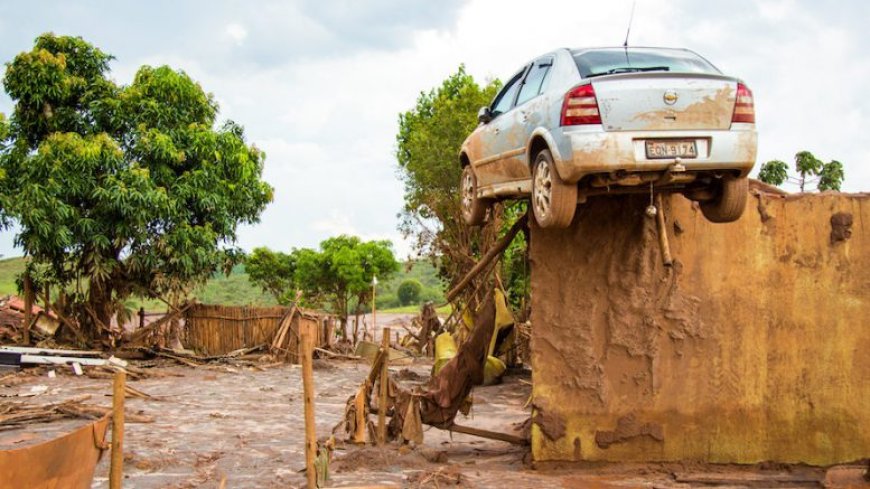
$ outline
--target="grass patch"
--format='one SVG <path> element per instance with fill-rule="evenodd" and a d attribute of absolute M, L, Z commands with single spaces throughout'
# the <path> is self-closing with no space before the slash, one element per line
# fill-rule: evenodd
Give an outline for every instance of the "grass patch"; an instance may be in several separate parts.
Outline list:
<path fill-rule="evenodd" d="M 8 258 L 0 260 L 0 295 L 5 295 L 18 294 L 18 291 L 16 283 L 16 277 L 25 270 L 25 259 L 22 257 L 16 257 L 14 258 Z"/>

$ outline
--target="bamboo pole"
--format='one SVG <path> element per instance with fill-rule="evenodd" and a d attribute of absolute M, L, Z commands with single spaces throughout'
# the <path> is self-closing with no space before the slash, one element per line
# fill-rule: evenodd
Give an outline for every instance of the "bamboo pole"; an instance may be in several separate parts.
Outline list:
<path fill-rule="evenodd" d="M 123 447 L 124 425 L 124 410 L 125 388 L 126 373 L 122 370 L 117 370 L 114 375 L 113 390 L 113 409 L 112 432 L 111 451 L 110 474 L 110 489 L 121 489 L 122 485 L 123 471 Z"/>
<path fill-rule="evenodd" d="M 382 331 L 382 349 L 384 353 L 384 359 L 381 367 L 379 389 L 378 416 L 378 444 L 382 446 L 386 444 L 386 409 L 388 389 L 388 373 L 390 342 L 390 327 L 385 327 Z"/>
<path fill-rule="evenodd" d="M 298 353 L 302 366 L 304 401 L 305 433 L 305 452 L 307 485 L 308 489 L 313 489 L 317 488 L 316 475 L 316 470 L 314 465 L 317 449 L 314 410 L 314 389 L 312 357 L 313 351 L 313 341 L 311 328 L 306 324 L 300 323 L 300 337 Z"/>
<path fill-rule="evenodd" d="M 29 273 L 25 272 L 23 279 L 24 284 L 24 297 L 25 307 L 24 315 L 23 342 L 26 346 L 30 344 L 30 331 L 32 320 L 32 312 L 34 297 L 34 295 L 31 278 Z"/>

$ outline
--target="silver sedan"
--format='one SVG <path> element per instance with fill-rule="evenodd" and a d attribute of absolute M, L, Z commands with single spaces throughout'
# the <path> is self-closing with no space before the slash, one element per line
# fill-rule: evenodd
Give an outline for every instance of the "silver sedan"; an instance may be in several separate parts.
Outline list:
<path fill-rule="evenodd" d="M 470 225 L 482 224 L 492 203 L 501 199 L 530 197 L 534 216 L 540 227 L 566 227 L 572 222 L 577 205 L 593 195 L 658 192 L 680 192 L 699 203 L 704 216 L 712 222 L 732 222 L 742 215 L 748 195 L 748 176 L 756 160 L 757 137 L 752 91 L 739 79 L 727 76 L 698 54 L 684 49 L 619 47 L 554 51 L 532 60 L 515 73 L 489 106 L 479 110 L 479 125 L 463 144 L 459 155 L 463 171 L 460 185 L 464 220 Z"/>

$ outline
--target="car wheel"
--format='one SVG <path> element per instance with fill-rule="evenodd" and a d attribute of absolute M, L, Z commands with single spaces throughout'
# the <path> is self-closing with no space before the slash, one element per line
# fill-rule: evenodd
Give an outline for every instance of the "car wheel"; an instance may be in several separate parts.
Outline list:
<path fill-rule="evenodd" d="M 748 197 L 749 188 L 748 181 L 748 177 L 739 178 L 729 177 L 722 177 L 716 186 L 715 191 L 716 196 L 712 200 L 700 202 L 700 207 L 703 214 L 709 222 L 720 223 L 726 223 L 738 220 L 742 215 L 744 211 Z"/>
<path fill-rule="evenodd" d="M 543 150 L 536 156 L 533 172 L 531 202 L 535 219 L 539 226 L 543 228 L 564 228 L 570 225 L 573 219 L 577 204 L 577 186 L 563 182 L 556 170 L 552 156 L 549 150 Z"/>
<path fill-rule="evenodd" d="M 477 226 L 481 225 L 485 220 L 487 211 L 491 205 L 490 199 L 482 199 L 477 196 L 477 184 L 476 177 L 470 165 L 468 165 L 463 168 L 460 184 L 461 202 L 461 209 L 463 218 L 467 225 Z"/>

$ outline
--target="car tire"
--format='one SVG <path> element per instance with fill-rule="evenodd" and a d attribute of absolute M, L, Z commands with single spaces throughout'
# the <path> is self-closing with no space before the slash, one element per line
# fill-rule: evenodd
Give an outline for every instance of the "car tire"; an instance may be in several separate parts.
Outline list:
<path fill-rule="evenodd" d="M 577 204 L 577 185 L 566 183 L 561 179 L 555 166 L 553 158 L 549 150 L 543 150 L 536 155 L 532 176 L 531 204 L 536 222 L 542 228 L 564 228 L 569 226 L 573 219 Z"/>
<path fill-rule="evenodd" d="M 471 165 L 466 165 L 463 169 L 460 184 L 461 203 L 460 203 L 462 215 L 464 220 L 467 225 L 476 226 L 482 225 L 485 221 L 487 213 L 492 203 L 490 199 L 482 199 L 477 196 L 477 180 Z"/>
<path fill-rule="evenodd" d="M 718 223 L 724 223 L 733 222 L 739 219 L 743 214 L 748 198 L 749 186 L 748 177 L 738 178 L 726 176 L 720 179 L 716 185 L 715 192 L 716 197 L 711 200 L 700 202 L 700 207 L 703 214 L 709 222 Z"/>

